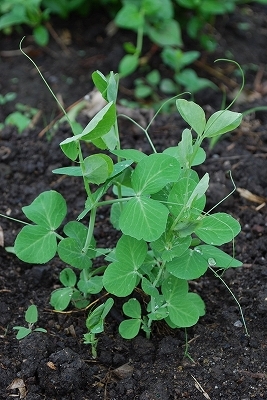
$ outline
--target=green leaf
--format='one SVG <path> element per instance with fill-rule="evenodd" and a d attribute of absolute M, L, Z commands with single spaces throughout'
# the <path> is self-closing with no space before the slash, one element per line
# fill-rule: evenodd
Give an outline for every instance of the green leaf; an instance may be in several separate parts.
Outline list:
<path fill-rule="evenodd" d="M 123 311 L 126 316 L 133 318 L 140 318 L 141 316 L 141 306 L 139 302 L 136 298 L 132 298 L 127 301 L 127 302 L 123 304 Z"/>
<path fill-rule="evenodd" d="M 139 99 L 143 99 L 150 96 L 153 92 L 153 89 L 149 86 L 144 84 L 140 84 L 142 85 L 139 85 L 135 88 L 134 93 L 135 97 Z"/>
<path fill-rule="evenodd" d="M 84 159 L 84 169 L 85 167 L 84 175 L 88 180 L 91 183 L 98 184 L 104 183 L 112 172 L 113 170 L 113 163 L 111 159 L 111 158 L 104 154 L 96 154 L 89 156 Z"/>
<path fill-rule="evenodd" d="M 67 287 L 63 288 L 57 289 L 51 293 L 50 303 L 55 309 L 60 311 L 65 310 L 68 306 L 70 302 L 74 291 L 73 288 L 69 287 Z"/>
<path fill-rule="evenodd" d="M 47 330 L 43 328 L 36 328 L 32 331 L 37 332 L 47 333 Z"/>
<path fill-rule="evenodd" d="M 200 215 L 205 206 L 206 200 L 204 195 L 199 198 L 195 197 L 192 201 L 190 200 L 191 196 L 198 184 L 195 180 L 190 177 L 184 177 L 179 179 L 179 181 L 173 185 L 173 187 L 170 192 L 168 200 L 168 206 L 171 213 L 175 216 L 180 216 L 180 220 L 187 219 L 191 216 L 195 218 Z"/>
<path fill-rule="evenodd" d="M 173 259 L 166 264 L 167 271 L 176 277 L 180 279 L 190 280 L 198 278 L 204 274 L 208 268 L 208 263 L 202 255 L 198 251 L 190 249 L 187 249 L 181 256 Z"/>
<path fill-rule="evenodd" d="M 77 221 L 70 221 L 65 225 L 63 230 L 65 234 L 69 237 L 74 239 L 78 242 L 80 246 L 84 246 L 88 232 L 88 228 L 81 223 Z M 95 253 L 94 254 L 95 245 L 95 241 L 93 238 L 90 244 L 90 248 L 92 252 L 92 258 L 94 257 Z"/>
<path fill-rule="evenodd" d="M 123 321 L 122 321 L 119 326 L 119 332 L 122 338 L 127 339 L 131 339 L 135 337 L 138 333 L 140 329 L 141 325 L 141 320 L 139 319 L 128 319 Z"/>
<path fill-rule="evenodd" d="M 178 92 L 178 88 L 177 85 L 173 80 L 168 78 L 165 78 L 161 80 L 160 85 L 160 89 L 163 93 L 168 94 L 173 94 Z"/>
<path fill-rule="evenodd" d="M 162 287 L 162 292 L 166 302 L 170 320 L 177 327 L 189 327 L 195 325 L 199 318 L 199 311 L 198 309 L 188 295 L 188 285 L 186 280 L 182 280 L 177 278 L 173 276 L 171 276 L 163 282 Z"/>
<path fill-rule="evenodd" d="M 152 320 L 157 321 L 161 320 L 165 318 L 169 315 L 169 312 L 165 306 L 164 307 L 160 307 L 154 312 L 149 313 L 147 316 L 148 318 Z"/>
<path fill-rule="evenodd" d="M 178 145 L 178 156 L 182 167 L 187 169 L 191 167 L 191 160 L 193 151 L 192 138 L 192 134 L 190 130 L 189 129 L 185 129 L 182 133 L 182 138 L 181 142 Z"/>
<path fill-rule="evenodd" d="M 144 24 L 144 19 L 143 14 L 138 8 L 135 4 L 130 3 L 126 3 L 122 7 L 117 14 L 115 18 L 115 24 L 122 28 L 124 28 L 133 30 L 137 30 L 138 28 Z"/>
<path fill-rule="evenodd" d="M 36 43 L 40 46 L 45 46 L 48 44 L 49 40 L 49 33 L 45 26 L 41 25 L 39 25 L 33 29 L 33 35 Z"/>
<path fill-rule="evenodd" d="M 115 256 L 117 261 L 110 264 L 104 272 L 103 281 L 104 286 L 107 291 L 120 297 L 129 295 L 133 290 L 136 285 L 139 267 L 140 267 L 145 259 L 147 252 L 147 244 L 143 241 L 139 241 L 132 237 L 123 235 L 118 242 L 116 247 Z"/>
<path fill-rule="evenodd" d="M 178 110 L 182 117 L 198 135 L 199 136 L 202 134 L 205 128 L 206 124 L 205 114 L 202 108 L 194 102 L 185 100 L 186 99 L 179 99 L 177 100 L 176 101 L 176 105 Z"/>
<path fill-rule="evenodd" d="M 25 313 L 25 321 L 29 323 L 34 324 L 37 322 L 38 318 L 38 311 L 36 305 L 33 304 L 29 306 Z"/>
<path fill-rule="evenodd" d="M 92 73 L 92 78 L 93 82 L 96 87 L 100 92 L 103 98 L 107 101 L 107 87 L 108 83 L 106 77 L 99 71 L 97 70 Z"/>
<path fill-rule="evenodd" d="M 130 236 L 123 235 L 119 240 L 116 247 L 115 254 L 117 260 L 124 263 L 124 264 L 131 265 L 138 269 L 143 262 L 147 254 L 147 245 L 144 241 L 140 240 L 136 240 L 136 239 Z"/>
<path fill-rule="evenodd" d="M 87 319 L 86 322 L 86 326 L 89 331 L 90 332 L 96 334 L 103 332 L 104 326 L 104 320 L 106 316 L 112 307 L 114 303 L 114 299 L 110 298 L 103 304 L 102 304 L 96 308 L 89 314 Z"/>
<path fill-rule="evenodd" d="M 196 247 L 195 246 L 195 251 L 199 251 L 209 264 L 212 258 L 213 262 L 213 265 L 217 267 L 222 268 L 238 267 L 242 266 L 242 262 L 234 258 L 216 247 L 209 245 L 200 245 Z"/>
<path fill-rule="evenodd" d="M 64 268 L 60 273 L 59 278 L 60 282 L 66 287 L 74 287 L 77 279 L 75 274 L 73 270 L 69 268 Z"/>
<path fill-rule="evenodd" d="M 69 167 L 63 167 L 52 170 L 52 173 L 59 174 L 61 174 L 71 176 L 83 176 L 82 170 L 81 167 L 75 166 L 71 166 Z"/>
<path fill-rule="evenodd" d="M 17 236 L 15 241 L 14 250 L 17 257 L 23 261 L 29 263 L 36 264 L 40 264 L 45 263 L 52 259 L 55 255 L 57 250 L 57 242 L 55 233 L 51 231 L 44 227 L 36 225 L 28 225 L 24 226 Z"/>
<path fill-rule="evenodd" d="M 228 214 L 224 213 L 214 213 L 216 214 L 204 216 L 201 220 L 199 225 L 195 231 L 196 235 L 204 242 L 208 244 L 215 245 L 221 245 L 229 242 L 233 240 L 236 235 L 240 232 L 241 228 L 239 222 L 232 217 Z"/>
<path fill-rule="evenodd" d="M 125 265 L 120 262 L 114 262 L 109 265 L 106 270 L 103 277 L 103 284 L 106 290 L 110 293 L 115 295 L 119 297 L 124 297 L 132 293 L 136 285 L 137 279 L 137 272 L 132 265 Z"/>
<path fill-rule="evenodd" d="M 58 254 L 62 261 L 72 266 L 81 269 L 91 268 L 92 263 L 91 259 L 95 252 L 89 248 L 87 252 L 83 251 L 84 244 L 79 243 L 76 239 L 72 238 L 66 238 L 61 240 L 58 246 Z"/>
<path fill-rule="evenodd" d="M 96 294 L 100 292 L 102 290 L 103 286 L 102 280 L 103 280 L 102 276 L 95 276 L 91 277 L 88 277 L 88 279 L 80 279 L 77 286 L 80 291 L 85 294 Z"/>
<path fill-rule="evenodd" d="M 204 316 L 205 314 L 205 304 L 201 297 L 196 293 L 188 293 L 187 295 L 187 299 L 191 299 L 190 300 L 198 310 L 199 316 Z"/>
<path fill-rule="evenodd" d="M 18 326 L 14 326 L 13 328 L 14 330 L 18 330 L 16 337 L 16 339 L 20 340 L 24 338 L 30 334 L 33 331 L 29 328 Z"/>
<path fill-rule="evenodd" d="M 233 130 L 237 128 L 240 124 L 242 120 L 242 114 L 240 113 L 234 112 L 227 110 L 222 110 L 212 114 L 210 118 L 208 119 L 204 133 L 204 136 L 209 138 L 220 135 Z"/>
<path fill-rule="evenodd" d="M 158 239 L 164 231 L 166 226 L 169 211 L 164 205 L 157 201 L 143 196 L 130 199 L 124 206 L 119 221 L 120 228 L 125 235 L 129 235 L 139 240 L 143 239 L 147 241 L 153 241 Z"/>
<path fill-rule="evenodd" d="M 79 152 L 79 141 L 77 140 L 73 141 L 72 139 L 72 141 L 65 143 L 60 143 L 61 149 L 63 152 L 70 160 L 75 161 L 78 156 Z"/>
<path fill-rule="evenodd" d="M 116 119 L 116 108 L 113 102 L 110 102 L 97 113 L 84 129 L 82 133 L 71 137 L 66 139 L 60 143 L 61 148 L 64 153 L 71 159 L 75 156 L 74 160 L 77 158 L 78 152 L 77 144 L 79 140 L 90 141 L 99 138 L 108 133 L 114 124 Z M 76 143 L 74 147 L 71 143 Z"/>
<path fill-rule="evenodd" d="M 154 251 L 160 255 L 164 261 L 170 261 L 175 257 L 180 257 L 189 247 L 191 243 L 191 237 L 192 236 L 188 235 L 184 237 L 172 238 L 171 240 L 167 239 L 168 235 L 163 234 L 157 241 L 153 242 L 150 244 L 153 251 Z"/>
<path fill-rule="evenodd" d="M 167 46 L 176 46 L 180 47 L 183 45 L 181 35 L 181 31 L 180 26 L 176 20 L 172 19 L 168 19 L 170 20 L 165 20 L 161 22 L 158 26 L 147 25 L 146 29 L 149 37 L 152 41 L 162 47 Z"/>
<path fill-rule="evenodd" d="M 8 116 L 5 120 L 5 124 L 8 125 L 13 125 L 17 127 L 19 133 L 20 133 L 30 125 L 31 119 L 26 116 L 20 112 L 18 111 L 16 111 L 12 113 L 8 115 Z"/>
<path fill-rule="evenodd" d="M 134 162 L 140 162 L 142 159 L 147 157 L 147 155 L 138 150 L 134 149 L 124 149 L 120 150 L 116 150 L 112 151 L 112 153 L 119 157 L 127 159 L 131 159 Z"/>
<path fill-rule="evenodd" d="M 65 217 L 67 212 L 67 208 L 65 200 L 61 194 L 55 191 L 51 190 L 52 191 L 46 191 L 42 193 L 28 206 L 23 207 L 22 210 L 28 219 L 41 226 L 53 230 L 57 229 L 60 225 Z"/>
<path fill-rule="evenodd" d="M 210 174 L 206 173 L 205 174 L 197 184 L 190 196 L 187 202 L 186 206 L 187 208 L 191 208 L 194 201 L 200 199 L 206 192 L 208 188 L 209 184 L 209 175 Z"/>
<path fill-rule="evenodd" d="M 157 288 L 156 288 L 152 285 L 151 281 L 146 278 L 143 276 L 141 283 L 142 290 L 148 295 L 153 297 L 157 297 L 159 296 L 159 292 L 158 292 Z"/>
<path fill-rule="evenodd" d="M 176 182 L 180 174 L 180 165 L 177 159 L 169 155 L 160 153 L 162 154 L 152 154 L 147 157 L 143 158 L 138 164 L 132 175 L 132 186 L 135 191 L 138 195 L 143 194 L 151 194 L 155 193 L 159 191 L 170 182 Z"/>
<path fill-rule="evenodd" d="M 129 55 L 125 55 L 121 60 L 119 64 L 119 73 L 121 78 L 125 77 L 133 73 L 137 68 L 139 63 L 139 59 L 137 55 L 135 54 L 131 55 L 127 54 Z"/>

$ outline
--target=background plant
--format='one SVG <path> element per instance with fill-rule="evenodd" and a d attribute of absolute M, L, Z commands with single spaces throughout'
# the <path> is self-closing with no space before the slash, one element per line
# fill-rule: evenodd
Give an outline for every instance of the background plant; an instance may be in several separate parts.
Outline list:
<path fill-rule="evenodd" d="M 47 333 L 46 329 L 42 328 L 34 328 L 34 325 L 37 323 L 38 319 L 38 311 L 37 307 L 33 304 L 28 307 L 28 308 L 25 313 L 25 322 L 28 323 L 28 327 L 20 326 L 14 326 L 13 329 L 18 331 L 16 337 L 19 341 L 33 332 L 40 332 Z"/>
<path fill-rule="evenodd" d="M 23 207 L 22 211 L 28 220 L 15 240 L 14 251 L 18 258 L 29 263 L 46 263 L 57 255 L 67 266 L 59 275 L 63 287 L 52 292 L 50 303 L 58 310 L 65 310 L 71 302 L 74 306 L 90 308 L 94 303 L 91 296 L 99 294 L 127 298 L 122 308 L 126 318 L 119 326 L 119 331 L 123 338 L 134 338 L 141 328 L 150 338 L 152 323 L 163 319 L 172 329 L 193 326 L 205 312 L 204 302 L 198 294 L 190 291 L 188 281 L 201 277 L 210 266 L 221 270 L 242 265 L 234 256 L 225 253 L 218 247 L 233 240 L 240 230 L 240 224 L 227 213 L 215 213 L 205 210 L 205 193 L 209 185 L 208 173 L 200 178 L 193 167 L 204 162 L 205 153 L 201 146 L 204 139 L 219 136 L 234 129 L 240 124 L 242 117 L 240 113 L 223 110 L 216 112 L 207 120 L 201 107 L 193 102 L 182 99 L 175 100 L 177 109 L 190 128 L 184 130 L 176 146 L 165 149 L 159 154 L 148 132 L 152 122 L 144 129 L 140 126 L 151 146 L 151 155 L 134 149 L 121 149 L 116 110 L 118 76 L 111 72 L 107 78 L 97 70 L 92 76 L 93 81 L 107 103 L 82 131 L 73 129 L 73 135 L 61 142 L 60 147 L 74 166 L 55 169 L 53 173 L 81 177 L 85 190 L 87 199 L 77 221 L 69 221 L 62 227 L 67 211 L 67 204 L 61 194 L 53 190 L 41 193 L 30 205 Z M 114 228 L 121 232 L 121 236 L 114 248 L 98 248 L 94 233 L 96 217 L 103 206 L 110 206 L 110 220 Z M 96 342 L 95 335 L 103 330 L 104 320 L 113 303 L 109 298 L 90 313 L 87 320 L 88 331 L 84 341 L 92 344 L 95 353 Z M 99 153 L 83 156 L 83 143 L 90 143 L 100 149 Z M 104 200 L 107 192 L 110 199 Z"/>

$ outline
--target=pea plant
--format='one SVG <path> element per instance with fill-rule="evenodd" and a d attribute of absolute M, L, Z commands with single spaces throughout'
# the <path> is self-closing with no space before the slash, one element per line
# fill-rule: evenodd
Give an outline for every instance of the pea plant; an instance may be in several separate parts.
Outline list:
<path fill-rule="evenodd" d="M 55 169 L 52 173 L 80 177 L 86 193 L 86 202 L 77 219 L 62 225 L 67 213 L 67 203 L 59 192 L 52 190 L 43 192 L 29 205 L 21 209 L 29 221 L 22 228 L 15 240 L 14 251 L 18 258 L 28 263 L 46 263 L 57 255 L 66 265 L 59 277 L 62 287 L 52 292 L 50 302 L 56 310 L 64 310 L 71 304 L 80 309 L 91 308 L 86 324 L 88 331 L 84 336 L 85 343 L 91 343 L 94 355 L 97 341 L 96 335 L 104 330 L 104 320 L 117 298 L 125 298 L 122 308 L 125 319 L 119 324 L 119 332 L 123 338 L 131 339 L 143 330 L 149 339 L 153 322 L 163 320 L 172 328 L 184 328 L 192 326 L 205 314 L 205 305 L 200 296 L 189 289 L 189 282 L 202 276 L 210 267 L 221 270 L 241 266 L 241 262 L 220 249 L 221 245 L 232 241 L 240 231 L 240 225 L 229 213 L 205 211 L 206 199 L 205 194 L 209 186 L 209 174 L 199 177 L 193 167 L 205 162 L 205 152 L 201 146 L 205 138 L 217 137 L 238 127 L 241 122 L 242 114 L 226 110 L 217 111 L 206 120 L 204 110 L 194 102 L 183 99 L 176 99 L 177 110 L 188 126 L 181 134 L 181 140 L 176 145 L 158 152 L 148 132 L 152 122 L 145 128 L 140 126 L 151 147 L 151 154 L 146 154 L 136 149 L 121 149 L 116 106 L 118 83 L 118 75 L 111 72 L 107 78 L 98 70 L 92 74 L 93 82 L 106 101 L 105 105 L 81 132 L 73 123 L 73 135 L 60 143 L 61 149 L 73 165 Z M 102 248 L 98 246 L 94 231 L 97 216 L 104 205 L 110 207 L 110 224 L 122 234 L 113 248 Z M 84 157 L 84 143 L 93 145 L 100 151 Z M 100 304 L 96 308 L 90 307 L 99 300 Z M 94 294 L 97 300 L 91 301 Z"/>

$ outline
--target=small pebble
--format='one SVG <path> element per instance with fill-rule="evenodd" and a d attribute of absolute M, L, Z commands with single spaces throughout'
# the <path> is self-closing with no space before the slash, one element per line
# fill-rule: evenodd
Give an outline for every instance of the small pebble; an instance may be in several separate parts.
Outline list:
<path fill-rule="evenodd" d="M 243 325 L 241 321 L 239 320 L 237 320 L 234 324 L 235 327 L 241 328 Z"/>

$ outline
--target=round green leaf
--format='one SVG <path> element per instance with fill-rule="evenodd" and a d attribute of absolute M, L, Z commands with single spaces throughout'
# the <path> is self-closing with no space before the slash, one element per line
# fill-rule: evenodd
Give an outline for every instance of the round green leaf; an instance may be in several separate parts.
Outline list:
<path fill-rule="evenodd" d="M 135 337 L 138 333 L 140 329 L 141 324 L 141 320 L 139 319 L 129 319 L 121 322 L 119 326 L 119 332 L 121 336 L 125 339 L 131 339 Z"/>
<path fill-rule="evenodd" d="M 62 261 L 72 266 L 81 269 L 90 268 L 92 264 L 91 258 L 95 255 L 95 251 L 90 249 L 85 253 L 83 250 L 83 244 L 80 244 L 76 239 L 70 238 L 62 239 L 58 245 L 58 254 Z"/>
<path fill-rule="evenodd" d="M 55 255 L 57 250 L 57 242 L 55 234 L 51 231 L 42 226 L 34 225 L 28 225 L 23 227 L 16 238 L 14 246 L 14 250 L 17 257 L 23 261 L 28 263 L 39 264 L 45 263 L 52 259 Z"/>
<path fill-rule="evenodd" d="M 205 273 L 208 268 L 208 263 L 205 259 L 200 253 L 195 250 L 187 249 L 181 256 L 173 259 L 166 264 L 166 268 L 168 272 L 169 272 L 176 277 L 182 279 L 188 280 L 197 279 Z"/>
<path fill-rule="evenodd" d="M 195 231 L 196 235 L 204 242 L 211 245 L 221 245 L 229 242 L 233 240 L 236 235 L 240 232 L 241 228 L 239 222 L 232 217 L 228 214 L 224 213 L 215 213 L 217 214 L 208 215 L 203 217 Z"/>
<path fill-rule="evenodd" d="M 29 306 L 25 313 L 25 321 L 33 324 L 37 322 L 38 318 L 38 311 L 36 305 L 33 304 Z"/>
<path fill-rule="evenodd" d="M 66 215 L 67 211 L 66 201 L 61 194 L 55 191 L 51 190 L 52 191 L 46 191 L 42 193 L 28 206 L 23 207 L 22 210 L 28 219 L 39 225 L 47 228 L 53 230 L 57 229 L 59 227 Z"/>
<path fill-rule="evenodd" d="M 126 316 L 133 318 L 140 318 L 141 316 L 141 307 L 139 302 L 136 298 L 132 298 L 127 301 L 127 302 L 123 304 L 123 311 Z"/>
<path fill-rule="evenodd" d="M 75 274 L 73 270 L 69 268 L 65 268 L 60 272 L 59 279 L 62 284 L 66 287 L 71 287 L 75 286 L 76 282 L 77 279 Z"/>
<path fill-rule="evenodd" d="M 158 239 L 165 230 L 169 211 L 164 205 L 157 201 L 143 196 L 130 199 L 124 206 L 119 221 L 120 228 L 125 235 L 132 236 L 137 239 L 143 239 L 146 241 L 153 241 Z"/>
<path fill-rule="evenodd" d="M 50 300 L 50 304 L 57 310 L 61 311 L 66 309 L 70 303 L 73 292 L 73 289 L 69 287 L 65 287 L 65 288 L 56 289 L 56 290 L 52 292 Z"/>
<path fill-rule="evenodd" d="M 159 191 L 165 186 L 169 183 L 177 181 L 181 171 L 180 166 L 178 160 L 171 156 L 167 154 L 152 154 L 147 157 L 143 158 L 138 164 L 132 175 L 132 184 L 133 188 L 137 194 L 151 194 L 155 193 Z"/>
<path fill-rule="evenodd" d="M 114 262 L 109 265 L 105 271 L 103 278 L 103 284 L 106 290 L 110 293 L 115 295 L 119 297 L 124 297 L 132 293 L 136 285 L 137 281 L 137 272 L 134 266 L 125 264 L 121 262 Z"/>

